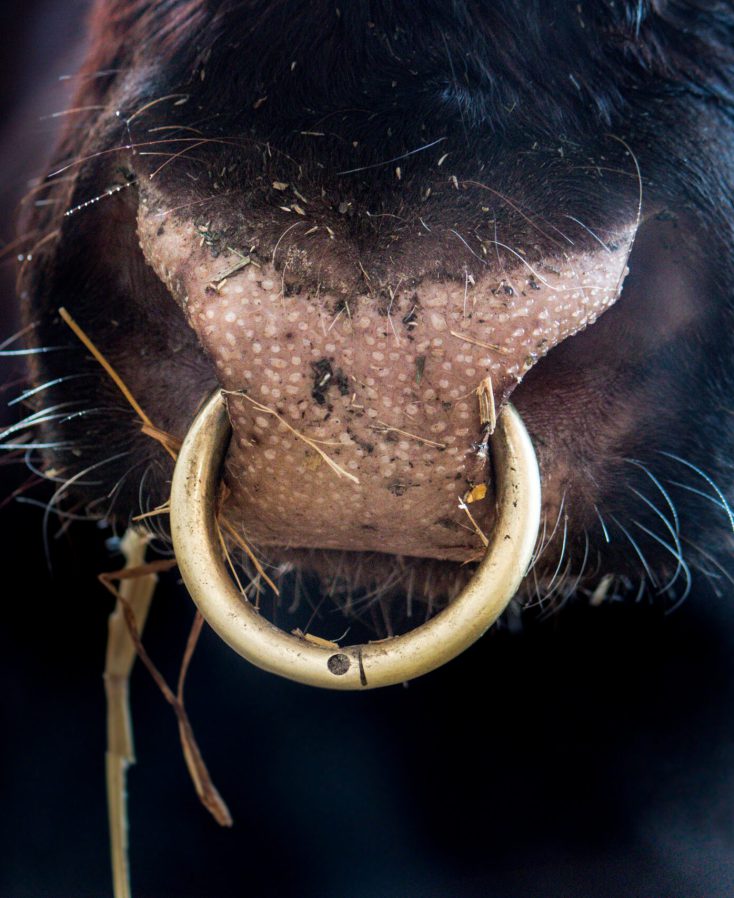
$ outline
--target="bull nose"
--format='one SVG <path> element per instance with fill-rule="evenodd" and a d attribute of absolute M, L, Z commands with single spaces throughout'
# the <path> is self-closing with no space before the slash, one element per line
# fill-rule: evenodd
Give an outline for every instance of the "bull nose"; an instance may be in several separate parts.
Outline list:
<path fill-rule="evenodd" d="M 233 432 L 226 473 L 234 516 L 252 541 L 265 545 L 371 551 L 462 561 L 479 559 L 483 553 L 482 534 L 493 529 L 492 481 L 481 441 L 526 371 L 553 346 L 590 323 L 617 299 L 635 226 L 620 231 L 613 248 L 527 262 L 520 257 L 512 268 L 497 270 L 488 266 L 475 276 L 444 280 L 391 269 L 384 291 L 365 283 L 357 293 L 354 270 L 335 280 L 333 265 L 320 279 L 322 256 L 297 247 L 282 255 L 283 239 L 254 255 L 247 245 L 217 244 L 215 253 L 196 221 L 160 217 L 170 205 L 150 192 L 139 207 L 139 232 L 145 256 L 182 307 L 214 365 L 220 383 L 228 393 Z M 461 504 L 466 496 L 479 499 L 470 518 Z M 299 272 L 298 289 L 287 288 L 294 271 Z M 485 500 L 473 489 L 477 485 L 490 487 Z"/>

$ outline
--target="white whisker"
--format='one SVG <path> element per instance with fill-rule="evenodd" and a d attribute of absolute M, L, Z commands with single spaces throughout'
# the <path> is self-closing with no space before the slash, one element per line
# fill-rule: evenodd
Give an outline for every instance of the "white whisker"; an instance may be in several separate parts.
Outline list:
<path fill-rule="evenodd" d="M 50 346 L 46 347 L 37 347 L 20 350 L 4 350 L 0 351 L 0 357 L 17 357 L 42 354 L 59 351 L 69 350 L 73 348 L 70 346 Z"/>
<path fill-rule="evenodd" d="M 689 468 L 705 480 L 714 491 L 718 497 L 728 517 L 731 529 L 734 531 L 734 514 L 726 498 L 721 490 L 708 474 L 690 462 L 672 453 L 661 451 L 660 454 L 673 460 Z"/>
<path fill-rule="evenodd" d="M 649 469 L 649 468 L 638 460 L 630 458 L 625 458 L 626 462 L 642 470 L 653 483 L 665 499 L 672 513 L 675 524 L 676 533 L 680 533 L 680 526 L 676 508 L 668 492 L 665 490 L 660 481 Z"/>
<path fill-rule="evenodd" d="M 131 450 L 126 450 L 87 467 L 71 477 L 55 491 L 46 506 L 42 526 L 43 538 L 46 555 L 50 567 L 50 556 L 48 540 L 48 521 L 55 508 L 62 497 L 72 486 L 76 484 L 85 476 L 92 471 L 116 461 L 131 454 Z"/>
<path fill-rule="evenodd" d="M 606 543 L 609 544 L 611 541 L 610 535 L 605 522 L 598 507 L 594 504 L 594 509 L 597 516 L 599 520 Z"/>
<path fill-rule="evenodd" d="M 552 588 L 561 567 L 564 557 L 566 549 L 568 532 L 568 515 L 564 513 L 563 536 L 560 554 L 557 566 L 553 575 L 546 589 L 548 595 L 552 594 Z"/>
<path fill-rule="evenodd" d="M 659 585 L 657 579 L 653 573 L 645 556 L 638 544 L 626 528 L 620 522 L 615 516 L 610 515 L 611 520 L 617 525 L 632 547 L 640 560 L 647 575 L 652 585 L 657 589 Z"/>
<path fill-rule="evenodd" d="M 89 373 L 78 373 L 55 378 L 45 383 L 25 391 L 17 397 L 6 404 L 10 407 L 22 402 L 44 390 L 51 388 L 56 385 L 76 379 L 96 376 Z"/>

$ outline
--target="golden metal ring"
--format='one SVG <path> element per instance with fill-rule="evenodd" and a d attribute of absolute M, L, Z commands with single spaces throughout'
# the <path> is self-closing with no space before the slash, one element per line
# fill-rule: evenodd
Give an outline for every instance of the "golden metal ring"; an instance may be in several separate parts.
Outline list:
<path fill-rule="evenodd" d="M 500 415 L 491 442 L 496 481 L 497 520 L 486 553 L 471 581 L 451 604 L 427 622 L 405 634 L 373 643 L 336 648 L 315 644 L 281 630 L 264 618 L 237 590 L 224 564 L 216 521 L 216 508 L 221 470 L 232 431 L 224 399 L 218 390 L 207 402 L 194 421 L 182 445 L 173 476 L 170 507 L 172 539 L 182 578 L 206 621 L 237 653 L 261 668 L 299 682 L 327 688 L 360 690 L 401 683 L 437 669 L 474 643 L 493 624 L 516 593 L 530 563 L 538 531 L 540 512 L 540 477 L 536 458 L 529 436 L 516 410 L 508 404 Z"/>

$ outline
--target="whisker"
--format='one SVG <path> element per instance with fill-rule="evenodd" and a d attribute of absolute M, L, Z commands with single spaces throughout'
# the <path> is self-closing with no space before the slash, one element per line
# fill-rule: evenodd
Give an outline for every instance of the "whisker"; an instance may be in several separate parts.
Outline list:
<path fill-rule="evenodd" d="M 59 384 L 67 382 L 75 379 L 82 378 L 93 377 L 94 375 L 90 373 L 77 373 L 56 378 L 36 387 L 27 390 L 14 399 L 6 403 L 9 407 L 13 406 L 26 400 L 36 394 Z"/>
<path fill-rule="evenodd" d="M 712 495 L 689 485 L 678 481 L 668 479 L 666 482 L 681 489 L 705 499 L 722 511 L 726 512 L 727 510 L 726 506 L 719 499 Z"/>
<path fill-rule="evenodd" d="M 678 543 L 678 552 L 672 546 L 644 525 L 634 519 L 632 523 L 652 538 L 673 555 L 677 562 L 677 566 L 672 576 L 668 582 L 659 588 L 659 594 L 666 592 L 671 589 L 682 570 L 687 581 L 686 597 L 690 591 L 691 581 L 690 569 L 682 556 L 682 551 Z"/>
<path fill-rule="evenodd" d="M 106 406 L 97 406 L 99 407 L 86 408 L 76 412 L 68 414 L 61 419 L 59 423 L 64 424 L 76 419 L 102 413 L 107 414 L 118 411 L 114 407 Z"/>
<path fill-rule="evenodd" d="M 78 445 L 71 441 L 56 441 L 46 443 L 42 442 L 22 443 L 11 442 L 6 444 L 0 445 L 0 451 L 9 451 L 33 449 L 52 449 L 50 450 L 70 449 Z"/>
<path fill-rule="evenodd" d="M 646 558 L 640 547 L 626 528 L 620 522 L 614 515 L 609 516 L 619 528 L 627 539 L 640 560 L 647 575 L 652 585 L 657 589 L 659 586 L 657 579 L 653 573 Z"/>
<path fill-rule="evenodd" d="M 140 459 L 133 464 L 121 475 L 113 486 L 107 493 L 107 497 L 109 500 L 109 505 L 105 514 L 105 518 L 110 519 L 113 517 L 113 510 L 116 502 L 128 478 L 139 468 L 146 463 L 146 459 Z"/>
<path fill-rule="evenodd" d="M 385 166 L 404 159 L 431 148 L 448 139 L 444 136 L 429 143 L 400 155 L 386 160 L 369 165 L 348 170 L 337 172 L 335 176 L 339 177 L 380 167 Z"/>
<path fill-rule="evenodd" d="M 73 107 L 58 111 L 39 117 L 38 121 L 43 121 L 52 120 L 75 114 L 82 112 L 101 111 L 106 109 L 107 107 L 103 105 L 88 105 L 86 106 Z"/>
<path fill-rule="evenodd" d="M 699 544 L 688 538 L 682 537 L 683 542 L 687 543 L 692 549 L 717 568 L 725 579 L 734 587 L 734 577 L 716 558 L 716 557 L 706 550 Z"/>
<path fill-rule="evenodd" d="M 585 547 L 579 572 L 570 591 L 571 595 L 576 593 L 587 566 L 590 550 L 590 542 L 588 532 L 584 527 L 584 533 Z"/>
<path fill-rule="evenodd" d="M 72 347 L 68 345 L 66 346 L 34 347 L 21 350 L 0 350 L 0 357 L 16 357 L 43 354 L 53 352 L 67 350 L 71 349 Z"/>
<path fill-rule="evenodd" d="M 714 491 L 718 497 L 728 517 L 731 529 L 734 531 L 734 514 L 722 491 L 712 479 L 709 475 L 692 463 L 672 453 L 660 450 L 660 454 L 673 460 L 687 467 L 705 480 Z"/>
<path fill-rule="evenodd" d="M 540 528 L 536 541 L 533 553 L 529 567 L 532 571 L 535 567 L 545 542 L 545 538 L 547 530 L 547 515 L 544 511 L 543 516 L 543 522 L 542 531 Z"/>
<path fill-rule="evenodd" d="M 74 513 L 57 508 L 52 508 L 51 513 L 60 519 L 81 522 L 88 522 L 94 519 L 87 514 L 83 515 Z M 47 503 L 30 497 L 19 496 L 14 500 L 18 503 L 47 510 Z"/>
<path fill-rule="evenodd" d="M 675 557 L 678 559 L 679 565 L 670 583 L 663 587 L 663 591 L 669 588 L 673 583 L 677 577 L 683 564 L 682 551 L 679 539 L 679 534 L 673 527 L 666 517 L 662 513 L 647 497 L 633 487 L 630 487 L 631 491 L 641 499 L 661 520 L 672 537 L 676 547 Z M 637 522 L 633 522 L 638 526 L 650 533 L 655 539 L 659 538 L 653 534 Z M 665 542 L 660 541 L 663 546 L 670 548 Z"/>
<path fill-rule="evenodd" d="M 631 244 L 628 249 L 627 258 L 631 256 L 632 250 L 637 237 L 642 219 L 643 197 L 643 181 L 640 166 L 637 157 L 627 142 L 623 139 L 613 134 L 609 134 L 608 136 L 622 145 L 630 156 L 633 162 L 636 172 L 638 188 L 638 199 L 636 221 Z M 619 294 L 625 275 L 625 269 L 623 269 L 618 279 L 615 291 L 615 295 Z"/>
<path fill-rule="evenodd" d="M 85 80 L 92 80 L 120 73 L 123 69 L 108 69 L 106 70 L 98 70 L 92 73 L 82 72 L 78 72 L 70 74 L 63 74 L 58 77 L 58 81 Z"/>
<path fill-rule="evenodd" d="M 32 474 L 27 478 L 0 501 L 0 510 L 3 509 L 19 497 L 31 490 L 42 482 L 36 475 Z"/>
<path fill-rule="evenodd" d="M 62 497 L 68 490 L 90 472 L 112 463 L 131 454 L 132 450 L 125 450 L 87 467 L 71 477 L 55 491 L 45 508 L 42 526 L 43 540 L 47 561 L 50 568 L 50 549 L 48 539 L 48 524 L 49 518 Z"/>
<path fill-rule="evenodd" d="M 174 138 L 161 138 L 154 140 L 135 142 L 114 146 L 94 153 L 87 156 L 79 157 L 68 162 L 58 169 L 48 174 L 46 179 L 52 179 L 72 168 L 103 156 L 130 151 L 134 153 L 142 147 L 153 147 L 167 144 L 186 143 L 199 145 L 207 143 L 231 146 L 241 149 L 258 148 L 263 149 L 267 148 L 271 153 L 276 153 L 289 161 L 294 162 L 288 154 L 272 146 L 253 139 L 241 138 L 236 139 L 216 138 L 211 137 L 204 140 L 198 138 L 176 137 Z"/>
<path fill-rule="evenodd" d="M 21 329 L 0 343 L 0 351 L 4 350 L 9 346 L 20 339 L 39 325 L 37 322 L 32 322 Z"/>
<path fill-rule="evenodd" d="M 64 418 L 69 413 L 65 412 L 57 412 L 59 409 L 72 407 L 80 404 L 79 401 L 68 401 L 34 413 L 0 432 L 0 443 L 4 441 L 13 434 L 47 422 Z"/>
<path fill-rule="evenodd" d="M 608 529 L 599 509 L 598 506 L 594 505 L 594 509 L 597 516 L 599 520 L 606 543 L 609 544 L 611 541 Z"/>
<path fill-rule="evenodd" d="M 547 590 L 544 596 L 544 604 L 547 606 L 540 615 L 540 619 L 544 620 L 561 609 L 568 599 L 568 595 L 562 592 L 568 580 L 570 570 L 573 563 L 573 558 L 569 555 L 562 574 L 554 588 Z M 556 601 L 556 596 L 560 596 L 560 601 Z"/>
<path fill-rule="evenodd" d="M 566 494 L 566 490 L 564 490 L 554 526 L 547 540 L 541 548 L 538 556 L 542 555 L 545 550 L 552 542 L 560 524 L 561 518 L 562 517 L 565 505 Z"/>
<path fill-rule="evenodd" d="M 129 116 L 124 123 L 128 126 L 136 119 L 155 106 L 168 100 L 174 100 L 178 101 L 173 105 L 180 105 L 182 101 L 186 101 L 190 99 L 190 94 L 180 93 L 173 93 L 155 99 L 146 103 Z"/>
<path fill-rule="evenodd" d="M 570 214 L 564 214 L 565 217 L 573 221 L 590 234 L 604 249 L 608 254 L 612 252 L 609 246 L 590 228 L 578 219 Z"/>
<path fill-rule="evenodd" d="M 486 260 L 481 258 L 469 245 L 465 239 L 454 229 L 449 229 L 451 233 L 455 235 L 464 245 L 467 249 L 481 264 L 486 266 L 487 264 Z"/>
<path fill-rule="evenodd" d="M 553 575 L 546 589 L 548 595 L 552 594 L 552 588 L 561 567 L 564 557 L 566 549 L 568 532 L 568 515 L 564 514 L 563 536 L 560 554 L 557 566 Z"/>
<path fill-rule="evenodd" d="M 692 575 L 689 568 L 687 566 L 686 577 L 686 586 L 681 596 L 674 601 L 670 607 L 666 609 L 665 614 L 666 616 L 676 611 L 686 600 L 690 594 L 693 583 Z"/>
<path fill-rule="evenodd" d="M 163 519 L 164 515 L 145 517 L 141 522 L 146 529 L 157 542 L 156 550 L 164 554 L 171 554 L 171 544 L 170 535 L 166 532 Z M 145 494 L 145 485 L 153 473 L 154 462 L 148 462 L 141 476 L 138 486 L 138 503 L 141 514 L 145 515 L 152 511 L 150 493 Z"/>
<path fill-rule="evenodd" d="M 641 469 L 657 488 L 664 498 L 670 509 L 674 519 L 676 532 L 680 533 L 680 525 L 676 508 L 669 494 L 664 488 L 658 478 L 650 471 L 648 467 L 638 460 L 630 458 L 625 458 L 624 461 Z"/>
<path fill-rule="evenodd" d="M 501 242 L 495 240 L 489 242 L 494 243 L 497 247 L 505 249 L 507 251 L 517 258 L 532 274 L 536 281 L 539 281 L 549 288 L 556 290 L 556 292 L 566 292 L 562 287 L 560 291 L 553 287 L 549 282 L 544 279 L 542 275 L 537 272 L 523 256 L 511 247 Z M 566 290 L 570 291 L 578 289 L 578 287 L 570 287 Z"/>
<path fill-rule="evenodd" d="M 138 183 L 137 179 L 133 179 L 123 184 L 118 184 L 109 188 L 102 193 L 95 196 L 75 206 L 68 209 L 64 212 L 64 217 L 69 217 L 85 209 L 97 204 L 102 200 L 111 197 L 132 186 Z M 57 202 L 55 201 L 43 201 L 46 202 Z"/>
<path fill-rule="evenodd" d="M 560 247 L 562 245 L 545 231 L 538 226 L 529 215 L 524 212 L 521 207 L 513 202 L 506 196 L 495 189 L 485 184 L 475 181 L 470 180 L 466 181 L 461 181 L 462 185 L 473 186 L 478 187 L 491 193 L 498 198 L 516 212 L 532 227 L 548 240 Z M 532 210 L 529 210 L 532 216 L 547 224 L 572 246 L 575 243 L 566 235 L 553 226 L 542 216 Z"/>
<path fill-rule="evenodd" d="M 636 604 L 640 603 L 644 594 L 647 585 L 646 580 L 643 575 L 640 579 L 639 587 L 636 595 L 633 601 Z"/>
<path fill-rule="evenodd" d="M 38 467 L 36 463 L 32 458 L 32 449 L 25 452 L 23 461 L 27 468 L 37 477 L 41 480 L 52 482 L 65 483 L 67 478 L 57 474 L 47 472 Z M 101 483 L 98 481 L 79 481 L 80 485 L 86 485 L 95 486 Z"/>
<path fill-rule="evenodd" d="M 271 261 L 274 266 L 275 260 L 277 251 L 281 242 L 286 235 L 292 230 L 296 227 L 305 223 L 306 222 L 296 221 L 296 222 L 287 227 L 280 236 L 277 241 L 272 252 Z"/>
<path fill-rule="evenodd" d="M 53 482 L 64 483 L 66 478 L 59 475 L 55 475 L 44 471 L 38 466 L 32 458 L 32 450 L 27 450 L 24 455 L 24 463 L 29 471 L 42 481 L 44 480 Z"/>

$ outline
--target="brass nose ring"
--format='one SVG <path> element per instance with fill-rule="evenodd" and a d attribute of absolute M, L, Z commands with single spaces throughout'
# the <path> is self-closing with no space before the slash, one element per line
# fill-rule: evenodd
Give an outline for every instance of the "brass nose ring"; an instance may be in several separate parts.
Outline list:
<path fill-rule="evenodd" d="M 267 620 L 237 590 L 226 568 L 216 526 L 216 509 L 221 470 L 232 432 L 224 398 L 218 390 L 205 404 L 188 431 L 180 451 L 173 476 L 170 507 L 173 546 L 183 580 L 207 623 L 240 655 L 259 667 L 298 682 L 333 689 L 360 690 L 401 683 L 427 673 L 450 661 L 480 638 L 502 613 L 518 589 L 532 558 L 540 520 L 540 475 L 532 443 L 517 411 L 507 404 L 499 417 L 491 441 L 496 483 L 497 519 L 484 557 L 464 590 L 440 613 L 408 633 L 377 642 L 336 648 L 313 643 L 280 630 Z"/>

